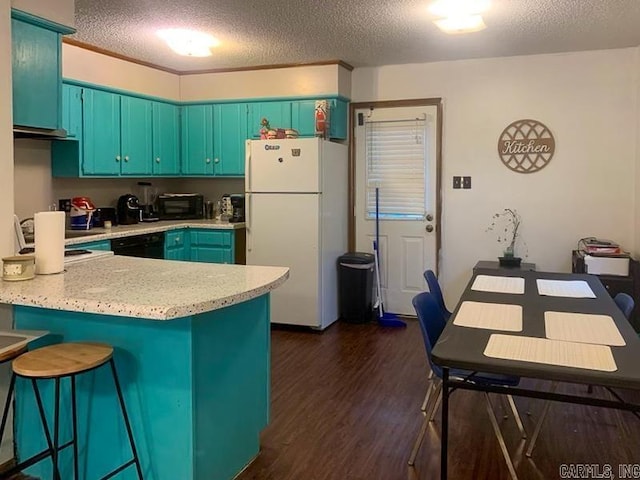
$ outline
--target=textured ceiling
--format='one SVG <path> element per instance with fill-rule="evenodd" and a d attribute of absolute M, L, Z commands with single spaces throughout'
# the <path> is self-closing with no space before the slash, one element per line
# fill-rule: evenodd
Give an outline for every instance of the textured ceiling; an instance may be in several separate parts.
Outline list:
<path fill-rule="evenodd" d="M 76 40 L 124 55 L 173 69 L 183 71 L 342 60 L 356 67 L 529 54 L 640 46 L 640 0 L 493 0 L 491 9 L 483 15 L 488 28 L 480 32 L 462 35 L 447 35 L 438 30 L 427 10 L 429 0 L 301 0 L 294 1 L 205 0 L 76 0 Z M 160 28 L 191 28 L 206 31 L 223 42 L 213 50 L 213 56 L 204 58 L 181 57 L 173 53 L 154 33 Z"/>

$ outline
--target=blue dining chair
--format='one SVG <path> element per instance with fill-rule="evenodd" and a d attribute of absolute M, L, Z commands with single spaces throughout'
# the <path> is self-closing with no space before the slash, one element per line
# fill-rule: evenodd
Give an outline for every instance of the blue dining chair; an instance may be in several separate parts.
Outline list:
<path fill-rule="evenodd" d="M 425 416 L 417 439 L 415 443 L 408 463 L 413 467 L 418 452 L 423 440 L 429 423 L 432 419 L 442 394 L 442 367 L 434 363 L 432 359 L 432 350 L 439 338 L 446 325 L 446 321 L 442 312 L 437 296 L 429 292 L 424 292 L 415 296 L 412 302 L 418 318 L 423 338 L 428 361 L 434 376 L 431 388 L 435 388 L 438 392 L 431 404 L 429 411 Z M 497 386 L 517 386 L 520 381 L 519 377 L 474 372 L 457 369 L 449 369 L 449 377 L 453 380 L 464 380 L 478 384 Z M 516 473 L 497 421 L 489 396 L 486 391 L 484 394 L 491 423 L 512 478 L 517 479 Z M 526 439 L 526 434 L 512 396 L 508 395 L 508 400 L 514 415 L 515 420 L 522 437 Z M 438 386 L 434 386 L 437 380 Z"/>
<path fill-rule="evenodd" d="M 433 270 L 427 269 L 423 275 L 428 285 L 430 293 L 435 296 L 441 309 L 443 313 L 444 318 L 448 321 L 452 313 L 446 308 L 441 288 L 437 278 Z"/>
<path fill-rule="evenodd" d="M 634 299 L 629 295 L 625 293 L 621 292 L 614 297 L 614 300 L 619 309 L 622 311 L 626 319 L 629 320 L 635 305 Z"/>

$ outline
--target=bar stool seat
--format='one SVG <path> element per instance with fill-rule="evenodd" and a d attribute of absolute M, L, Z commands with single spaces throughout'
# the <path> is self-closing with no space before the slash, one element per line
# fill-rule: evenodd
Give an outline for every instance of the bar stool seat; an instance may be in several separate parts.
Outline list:
<path fill-rule="evenodd" d="M 80 374 L 94 370 L 108 363 L 111 371 L 133 458 L 116 468 L 102 478 L 104 480 L 111 478 L 131 466 L 135 466 L 138 478 L 143 479 L 142 471 L 133 436 L 113 357 L 113 347 L 106 344 L 85 342 L 87 343 L 64 343 L 51 345 L 24 353 L 14 360 L 12 366 L 14 375 L 30 380 L 35 396 L 48 448 L 38 454 L 14 467 L 12 471 L 18 471 L 22 467 L 30 466 L 49 456 L 52 458 L 54 480 L 61 480 L 58 462 L 60 450 L 73 446 L 73 477 L 65 474 L 65 480 L 72 478 L 79 480 L 77 414 L 75 377 Z M 70 378 L 73 431 L 73 439 L 63 445 L 59 445 L 60 382 L 65 376 Z M 49 431 L 37 380 L 51 380 L 55 381 L 53 433 Z"/>
<path fill-rule="evenodd" d="M 13 363 L 13 370 L 19 376 L 31 378 L 52 378 L 78 374 L 98 367 L 109 361 L 113 354 L 113 348 L 108 345 L 97 343 L 63 343 L 43 347 L 20 355 Z"/>

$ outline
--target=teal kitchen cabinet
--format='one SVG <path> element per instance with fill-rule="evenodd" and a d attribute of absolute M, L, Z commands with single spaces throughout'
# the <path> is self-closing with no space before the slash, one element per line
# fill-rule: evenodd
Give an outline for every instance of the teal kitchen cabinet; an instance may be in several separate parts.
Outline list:
<path fill-rule="evenodd" d="M 111 244 L 109 240 L 104 240 L 100 241 L 96 241 L 83 243 L 74 245 L 70 245 L 65 248 L 69 249 L 77 249 L 98 250 L 111 251 Z"/>
<path fill-rule="evenodd" d="M 235 260 L 235 246 L 234 231 L 220 230 L 194 229 L 190 229 L 189 234 L 189 240 L 190 260 L 198 262 L 219 263 L 225 263 L 232 264 Z"/>
<path fill-rule="evenodd" d="M 180 174 L 180 133 L 179 108 L 175 105 L 159 102 L 153 102 L 152 108 L 153 126 L 152 130 L 153 134 L 153 175 L 166 176 L 170 175 L 174 176 Z"/>
<path fill-rule="evenodd" d="M 82 105 L 82 88 L 78 86 L 63 84 L 62 91 L 62 127 L 66 130 L 68 139 L 81 140 L 82 136 L 82 124 L 83 120 Z"/>
<path fill-rule="evenodd" d="M 120 118 L 121 114 L 120 95 L 103 91 L 88 89 L 83 89 L 83 132 L 84 140 L 82 164 L 82 175 L 115 176 L 120 175 L 122 157 L 120 149 Z"/>
<path fill-rule="evenodd" d="M 120 122 L 120 136 L 121 140 L 120 149 L 121 154 L 120 167 L 120 174 L 130 176 L 149 176 L 152 172 L 152 102 L 144 99 L 126 96 L 120 96 L 121 117 Z"/>
<path fill-rule="evenodd" d="M 248 137 L 247 114 L 248 107 L 246 103 L 217 104 L 213 107 L 214 159 L 214 174 L 222 176 L 245 176 L 245 144 Z"/>
<path fill-rule="evenodd" d="M 292 102 L 292 128 L 297 129 L 301 137 L 310 137 L 315 136 L 315 106 L 316 100 L 303 100 Z M 330 110 L 329 138 L 334 139 L 347 139 L 348 109 L 348 103 L 340 99 L 328 99 Z"/>
<path fill-rule="evenodd" d="M 17 10 L 12 10 L 11 17 L 13 110 L 13 124 L 19 126 L 49 129 L 57 129 L 61 127 L 62 121 L 61 113 L 62 95 L 61 70 L 61 38 L 63 34 L 74 33 L 73 29 L 61 25 Z"/>
<path fill-rule="evenodd" d="M 247 103 L 231 103 L 211 105 L 191 105 L 183 107 L 182 114 L 182 163 L 181 174 L 188 176 L 244 176 L 245 142 L 247 138 Z"/>
<path fill-rule="evenodd" d="M 189 105 L 182 108 L 182 162 L 181 173 L 184 175 L 213 175 L 213 160 L 214 156 L 213 147 L 213 105 Z"/>
<path fill-rule="evenodd" d="M 66 140 L 57 140 L 52 143 L 52 175 L 59 177 L 72 177 L 95 176 L 99 177 L 120 176 L 148 176 L 153 173 L 152 110 L 152 102 L 148 100 L 100 90 L 69 85 L 64 85 L 63 119 L 76 132 L 74 137 Z"/>
<path fill-rule="evenodd" d="M 330 102 L 331 109 L 330 126 L 330 130 L 329 137 L 333 139 L 338 139 L 345 140 L 348 136 L 348 102 L 341 99 L 331 99 Z"/>
<path fill-rule="evenodd" d="M 164 258 L 167 260 L 179 260 L 181 261 L 190 260 L 189 251 L 189 237 L 188 230 L 184 229 L 179 229 L 166 232 L 165 237 L 165 245 Z"/>
<path fill-rule="evenodd" d="M 260 138 L 261 120 L 266 117 L 272 129 L 279 128 L 287 129 L 292 127 L 292 101 L 267 101 L 265 102 L 258 102 L 249 104 L 249 123 L 248 127 L 250 138 Z"/>

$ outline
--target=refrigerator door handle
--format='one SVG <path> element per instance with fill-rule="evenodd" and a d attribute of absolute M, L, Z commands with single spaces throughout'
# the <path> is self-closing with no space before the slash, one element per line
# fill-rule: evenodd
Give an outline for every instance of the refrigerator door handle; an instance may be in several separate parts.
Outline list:
<path fill-rule="evenodd" d="M 246 196 L 245 211 L 245 222 L 246 240 L 247 244 L 246 245 L 247 251 L 252 251 L 252 246 L 251 223 L 252 201 L 252 194 L 248 192 L 244 195 Z"/>
<path fill-rule="evenodd" d="M 245 191 L 249 192 L 252 191 L 251 180 L 251 140 L 247 139 L 245 146 Z"/>

